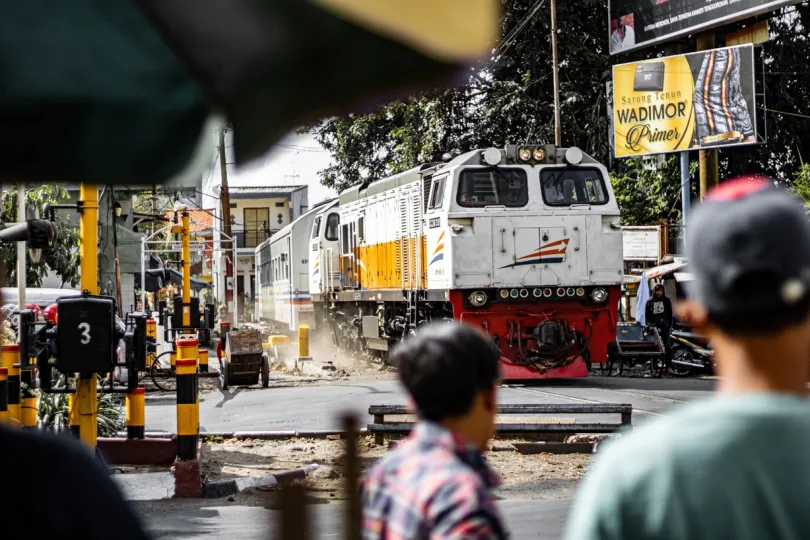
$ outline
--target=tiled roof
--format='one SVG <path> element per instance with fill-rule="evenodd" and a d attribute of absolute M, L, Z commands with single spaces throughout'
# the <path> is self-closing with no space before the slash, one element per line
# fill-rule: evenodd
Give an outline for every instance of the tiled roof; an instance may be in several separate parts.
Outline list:
<path fill-rule="evenodd" d="M 191 209 L 188 210 L 190 219 L 190 229 L 192 232 L 196 232 L 211 228 L 213 226 L 214 220 L 215 210 Z M 174 215 L 174 211 L 165 211 L 166 218 L 173 219 Z"/>

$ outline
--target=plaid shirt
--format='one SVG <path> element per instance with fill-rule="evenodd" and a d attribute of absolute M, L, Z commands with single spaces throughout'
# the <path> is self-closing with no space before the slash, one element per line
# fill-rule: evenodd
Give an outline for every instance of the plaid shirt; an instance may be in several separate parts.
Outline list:
<path fill-rule="evenodd" d="M 373 467 L 365 479 L 364 491 L 363 538 L 367 540 L 401 540 L 446 538 L 467 539 L 501 539 L 507 537 L 490 490 L 498 485 L 500 480 L 487 464 L 480 452 L 464 444 L 462 440 L 437 424 L 423 421 L 416 425 L 410 437 Z"/>

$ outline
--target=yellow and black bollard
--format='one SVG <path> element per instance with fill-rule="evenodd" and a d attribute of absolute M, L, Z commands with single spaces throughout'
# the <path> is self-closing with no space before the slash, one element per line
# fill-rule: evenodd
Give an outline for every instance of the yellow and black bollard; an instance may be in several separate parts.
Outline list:
<path fill-rule="evenodd" d="M 127 439 L 145 439 L 145 388 L 136 388 L 126 395 L 126 407 Z"/>
<path fill-rule="evenodd" d="M 7 382 L 8 372 L 7 368 L 0 367 L 0 423 L 8 423 L 8 393 Z"/>
<path fill-rule="evenodd" d="M 186 338 L 177 341 L 177 359 L 194 359 L 197 363 L 197 369 L 194 376 L 195 380 L 195 388 L 198 388 L 199 354 L 199 343 L 198 338 Z M 197 389 L 196 396 L 197 418 L 197 423 L 199 423 L 199 393 Z"/>
<path fill-rule="evenodd" d="M 70 435 L 78 439 L 80 436 L 79 415 L 76 395 L 73 393 L 68 394 L 69 426 L 69 431 Z"/>
<path fill-rule="evenodd" d="M 196 459 L 199 427 L 197 373 L 197 358 L 181 358 L 176 361 L 177 395 L 177 432 L 178 458 L 182 460 Z"/>
<path fill-rule="evenodd" d="M 208 372 L 209 350 L 204 348 L 199 348 L 199 372 Z"/>
<path fill-rule="evenodd" d="M 19 344 L 10 344 L 0 347 L 0 367 L 6 368 L 7 372 L 7 414 L 9 423 L 19 425 L 21 421 L 21 408 L 20 399 L 21 395 L 20 382 L 20 371 L 18 367 L 13 367 L 19 363 Z"/>
<path fill-rule="evenodd" d="M 170 353 L 170 361 L 171 369 L 174 370 L 176 366 L 177 354 L 176 348 L 173 343 L 172 348 L 172 349 Z"/>

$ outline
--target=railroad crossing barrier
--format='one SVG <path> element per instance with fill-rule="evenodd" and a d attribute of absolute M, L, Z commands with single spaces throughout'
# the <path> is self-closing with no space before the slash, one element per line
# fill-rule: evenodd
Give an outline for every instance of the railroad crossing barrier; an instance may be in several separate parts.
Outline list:
<path fill-rule="evenodd" d="M 580 433 L 612 433 L 632 426 L 632 405 L 628 404 L 519 404 L 515 405 L 500 405 L 497 409 L 497 415 L 573 414 L 620 414 L 620 423 L 499 423 L 495 426 L 498 434 Z M 415 422 L 386 422 L 386 416 L 398 416 L 414 414 L 403 405 L 371 405 L 368 411 L 375 421 L 367 426 L 367 431 L 374 434 L 377 444 L 383 444 L 384 435 L 408 434 Z"/>

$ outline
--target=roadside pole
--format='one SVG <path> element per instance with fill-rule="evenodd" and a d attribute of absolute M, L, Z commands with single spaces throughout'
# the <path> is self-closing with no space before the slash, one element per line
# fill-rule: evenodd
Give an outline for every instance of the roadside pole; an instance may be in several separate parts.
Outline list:
<path fill-rule="evenodd" d="M 84 184 L 80 186 L 79 208 L 80 212 L 80 252 L 81 290 L 93 295 L 98 295 L 98 189 L 96 184 Z M 92 449 L 96 449 L 97 439 L 97 379 L 95 373 L 80 373 L 77 390 L 77 395 L 79 414 L 79 431 L 81 440 Z"/>
<path fill-rule="evenodd" d="M 711 188 L 715 186 L 719 183 L 719 152 L 716 148 L 712 150 L 699 150 L 699 170 L 700 192 L 700 198 L 703 199 Z M 715 48 L 715 31 L 711 30 L 697 35 L 697 50 L 701 51 Z"/>
<path fill-rule="evenodd" d="M 18 310 L 25 309 L 26 275 L 26 242 L 17 242 L 17 275 L 18 297 Z M 17 183 L 17 222 L 22 223 L 26 222 L 25 187 L 24 183 Z"/>
<path fill-rule="evenodd" d="M 685 232 L 691 210 L 691 183 L 690 168 L 689 151 L 682 151 L 680 154 L 680 166 L 681 188 L 682 216 L 682 223 L 683 247 L 686 248 L 686 239 Z"/>

